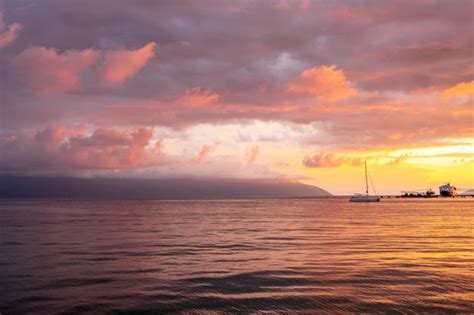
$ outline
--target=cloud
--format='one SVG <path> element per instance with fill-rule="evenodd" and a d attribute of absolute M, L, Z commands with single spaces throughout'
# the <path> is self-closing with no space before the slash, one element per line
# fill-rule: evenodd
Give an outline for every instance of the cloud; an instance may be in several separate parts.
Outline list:
<path fill-rule="evenodd" d="M 197 108 L 215 105 L 215 104 L 219 99 L 219 95 L 215 93 L 211 90 L 207 90 L 199 88 L 193 88 L 186 91 L 185 95 L 181 98 L 180 102 L 185 106 Z"/>
<path fill-rule="evenodd" d="M 449 98 L 457 96 L 470 95 L 474 94 L 474 79 L 473 81 L 467 82 L 462 82 L 455 85 L 443 91 L 442 96 L 446 98 Z"/>
<path fill-rule="evenodd" d="M 310 168 L 328 168 L 339 167 L 345 164 L 355 165 L 356 166 L 361 165 L 362 161 L 361 159 L 344 156 L 337 157 L 334 153 L 321 153 L 311 156 L 306 156 L 303 160 L 303 166 Z"/>
<path fill-rule="evenodd" d="M 14 134 L 0 134 L 0 174 L 45 175 L 78 176 L 96 176 L 162 178 L 202 177 L 207 178 L 274 178 L 281 175 L 263 165 L 258 165 L 251 163 L 243 163 L 242 157 L 235 154 L 225 154 L 210 156 L 218 144 L 202 145 L 196 154 L 186 153 L 184 149 L 189 145 L 189 141 L 199 141 L 197 135 L 189 135 L 193 138 L 188 141 L 182 141 L 183 137 L 176 134 L 168 133 L 169 147 L 164 151 L 164 138 L 155 139 L 155 135 L 163 134 L 163 130 L 158 129 L 154 132 L 148 128 L 131 128 L 127 129 L 109 128 L 85 129 L 81 126 L 67 128 L 61 124 L 31 133 L 25 132 Z"/>
<path fill-rule="evenodd" d="M 394 158 L 393 160 L 387 163 L 387 165 L 391 165 L 392 166 L 400 164 L 404 162 L 409 158 L 410 158 L 410 154 L 403 154 L 399 156 Z"/>
<path fill-rule="evenodd" d="M 70 50 L 60 53 L 57 49 L 42 47 L 33 47 L 23 51 L 17 56 L 13 57 L 12 62 L 16 69 L 23 76 L 30 87 L 39 91 L 45 94 L 55 94 L 73 90 L 80 88 L 81 84 L 81 74 L 96 61 L 98 56 L 97 52 L 91 49 L 82 50 L 82 51 Z"/>
<path fill-rule="evenodd" d="M 104 62 L 102 66 L 102 76 L 104 81 L 107 85 L 114 86 L 120 85 L 128 79 L 133 76 L 144 67 L 149 60 L 154 56 L 154 50 L 156 46 L 156 42 L 151 42 L 136 50 L 124 50 L 112 51 L 105 53 Z"/>
<path fill-rule="evenodd" d="M 78 50 L 67 50 L 61 53 L 56 49 L 39 46 L 35 46 L 27 49 L 12 58 L 12 63 L 16 69 L 25 80 L 27 85 L 31 88 L 38 91 L 43 94 L 52 95 L 80 89 L 82 77 L 89 68 L 93 70 L 98 70 L 98 61 L 103 58 L 103 62 L 100 73 L 107 85 L 114 86 L 119 85 L 136 74 L 139 70 L 143 68 L 147 62 L 154 54 L 153 50 L 155 46 L 155 42 L 151 42 L 138 50 L 121 50 L 104 52 L 92 49 Z M 94 71 L 88 78 L 89 81 L 94 81 Z"/>
<path fill-rule="evenodd" d="M 273 5 L 273 9 L 274 8 L 278 10 L 286 10 L 290 8 L 290 4 L 289 4 L 288 0 L 279 0 Z"/>
<path fill-rule="evenodd" d="M 45 148 L 50 149 L 58 146 L 63 142 L 65 137 L 66 137 L 66 130 L 64 127 L 60 126 L 59 127 L 49 128 L 47 128 L 43 130 L 38 132 L 34 137 L 34 142 L 39 145 L 44 147 Z"/>
<path fill-rule="evenodd" d="M 92 135 L 85 137 L 75 137 L 70 139 L 70 143 L 74 146 L 89 147 L 101 147 L 101 148 L 109 146 L 128 146 L 133 144 L 146 145 L 151 138 L 153 134 L 150 130 L 141 128 L 133 132 L 119 131 L 112 129 L 103 128 L 99 128 L 94 131 Z"/>
<path fill-rule="evenodd" d="M 443 138 L 468 137 L 472 134 L 472 110 L 466 105 L 441 100 L 436 92 L 431 97 L 411 95 L 402 97 L 387 95 L 361 93 L 348 102 L 343 102 L 331 107 L 308 105 L 297 100 L 290 104 L 268 103 L 264 104 L 246 103 L 229 103 L 222 101 L 197 108 L 190 108 L 181 102 L 182 96 L 178 96 L 174 99 L 146 99 L 140 98 L 106 97 L 102 95 L 68 95 L 55 99 L 37 99 L 27 103 L 20 101 L 6 105 L 6 115 L 12 119 L 5 119 L 4 128 L 39 128 L 46 124 L 55 124 L 59 119 L 64 123 L 83 123 L 112 128 L 126 128 L 130 126 L 165 127 L 180 130 L 204 123 L 218 126 L 235 123 L 242 129 L 258 120 L 265 124 L 273 121 L 288 125 L 309 126 L 311 131 L 294 140 L 303 145 L 313 143 L 334 147 L 338 150 L 355 148 L 366 149 L 375 146 L 389 148 L 434 143 L 439 143 Z"/>
<path fill-rule="evenodd" d="M 0 10 L 0 49 L 10 45 L 16 40 L 19 33 L 23 28 L 22 24 L 18 23 L 14 23 L 7 25 L 4 20 L 3 15 L 3 14 Z"/>
<path fill-rule="evenodd" d="M 200 162 L 201 162 L 208 156 L 212 149 L 212 146 L 208 145 L 203 145 L 197 155 L 197 161 Z"/>
<path fill-rule="evenodd" d="M 292 81 L 289 85 L 289 91 L 301 94 L 307 94 L 312 96 L 319 100 L 328 101 L 336 101 L 356 95 L 357 91 L 350 85 L 345 76 L 343 71 L 339 69 L 334 65 L 330 66 L 321 66 L 308 69 L 301 73 L 297 79 Z"/>
<path fill-rule="evenodd" d="M 122 170 L 143 168 L 162 164 L 165 160 L 158 158 L 163 149 L 155 143 L 153 147 L 148 147 L 154 134 L 150 129 L 140 128 L 133 130 L 117 130 L 106 128 L 98 128 L 90 134 L 82 134 L 68 131 L 65 127 L 55 127 L 45 129 L 36 133 L 32 136 L 2 136 L 0 143 L 0 148 L 3 153 L 0 157 L 1 172 L 14 171 L 57 171 L 70 172 L 76 170 Z"/>
<path fill-rule="evenodd" d="M 63 124 L 67 134 L 63 140 L 67 144 L 72 137 L 88 138 L 98 129 L 122 131 L 132 128 L 166 128 L 175 133 L 174 140 L 166 140 L 167 151 L 180 142 L 186 149 L 196 144 L 222 142 L 230 147 L 247 167 L 266 164 L 267 160 L 286 158 L 256 155 L 260 163 L 247 163 L 252 155 L 246 156 L 247 144 L 233 145 L 231 131 L 226 139 L 225 129 L 232 128 L 246 134 L 246 143 L 261 141 L 255 134 L 264 134 L 269 147 L 288 144 L 288 149 L 304 151 L 313 145 L 325 152 L 397 148 L 444 143 L 455 138 L 472 137 L 473 130 L 470 97 L 440 98 L 447 86 L 446 95 L 461 95 L 470 89 L 474 72 L 472 65 L 472 13 L 466 8 L 471 2 L 461 0 L 454 3 L 405 1 L 372 3 L 370 7 L 349 1 L 335 2 L 309 2 L 307 11 L 298 10 L 301 2 L 291 1 L 271 2 L 238 2 L 234 4 L 198 2 L 185 6 L 176 2 L 140 2 L 100 0 L 93 8 L 69 1 L 48 2 L 18 12 L 16 1 L 5 2 L 4 7 L 23 28 L 13 45 L 2 51 L 0 87 L 5 87 L 2 97 L 2 120 L 0 134 L 21 138 L 20 133 L 41 130 L 48 125 Z M 189 130 L 202 124 L 213 125 L 212 136 L 203 135 L 195 141 L 189 139 Z M 189 169 L 204 168 L 213 163 L 194 163 L 200 147 L 188 152 Z M 93 144 L 105 135 L 98 132 L 92 139 L 82 139 L 81 151 L 98 150 Z M 75 124 L 86 125 L 92 133 L 71 134 L 69 128 Z M 144 151 L 161 152 L 162 148 L 153 137 Z M 159 62 L 153 62 L 156 49 L 153 41 L 160 41 Z M 252 123 L 262 124 L 257 133 L 248 132 Z M 271 122 L 284 127 L 271 129 Z M 4 64 L 19 59 L 13 66 Z M 96 57 L 86 57 L 86 50 Z M 44 97 L 28 90 L 49 95 Z M 131 146 L 124 143 L 114 148 Z M 212 162 L 219 157 L 213 154 Z"/>
<path fill-rule="evenodd" d="M 100 128 L 94 131 L 92 135 L 86 136 L 73 137 L 68 140 L 68 144 L 65 149 L 70 160 L 74 166 L 87 169 L 95 168 L 102 169 L 123 169 L 144 167 L 154 165 L 155 161 L 153 151 L 146 148 L 153 135 L 152 131 L 148 129 L 142 128 L 132 131 L 119 131 L 111 129 Z"/>
<path fill-rule="evenodd" d="M 153 147 L 154 152 L 158 154 L 162 154 L 164 152 L 165 146 L 165 140 L 161 138 L 161 139 L 155 141 L 155 143 Z"/>
<path fill-rule="evenodd" d="M 259 154 L 260 150 L 259 146 L 251 146 L 247 151 L 247 155 L 248 161 L 252 163 L 255 162 Z"/>

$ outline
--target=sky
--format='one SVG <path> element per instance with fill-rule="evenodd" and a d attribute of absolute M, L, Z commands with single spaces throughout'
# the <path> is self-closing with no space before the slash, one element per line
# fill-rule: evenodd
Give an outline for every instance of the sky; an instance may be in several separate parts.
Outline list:
<path fill-rule="evenodd" d="M 303 0 L 229 1 L 68 0 L 48 1 L 0 0 L 0 170 L 2 174 L 93 177 L 274 179 L 315 185 L 336 194 L 350 194 L 364 191 L 364 160 L 369 166 L 369 171 L 377 193 L 396 194 L 402 190 L 435 189 L 446 181 L 462 188 L 474 188 L 474 1 L 307 1 Z"/>

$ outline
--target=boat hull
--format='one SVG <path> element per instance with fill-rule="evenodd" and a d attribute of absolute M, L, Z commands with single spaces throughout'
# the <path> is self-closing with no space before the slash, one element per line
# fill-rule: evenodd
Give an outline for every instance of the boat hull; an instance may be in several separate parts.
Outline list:
<path fill-rule="evenodd" d="M 378 202 L 380 201 L 380 197 L 376 196 L 354 196 L 348 201 L 353 202 Z"/>
<path fill-rule="evenodd" d="M 440 195 L 443 197 L 454 197 L 457 195 L 457 191 L 456 187 L 452 186 L 448 183 L 439 187 Z"/>

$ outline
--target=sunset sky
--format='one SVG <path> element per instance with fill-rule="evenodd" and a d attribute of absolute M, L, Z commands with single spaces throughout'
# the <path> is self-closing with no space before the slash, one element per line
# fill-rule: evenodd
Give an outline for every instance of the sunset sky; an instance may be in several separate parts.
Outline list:
<path fill-rule="evenodd" d="M 315 185 L 338 195 L 364 191 L 363 161 L 367 160 L 377 193 L 398 193 L 402 190 L 434 188 L 447 181 L 461 188 L 474 188 L 474 1 L 244 1 L 124 1 L 118 0 L 62 1 L 0 1 L 0 173 L 25 175 L 86 176 L 165 178 L 232 178 L 289 180 Z"/>

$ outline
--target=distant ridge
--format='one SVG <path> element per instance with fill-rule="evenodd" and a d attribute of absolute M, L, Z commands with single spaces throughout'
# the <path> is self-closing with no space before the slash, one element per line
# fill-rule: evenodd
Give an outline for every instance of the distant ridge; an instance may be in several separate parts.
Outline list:
<path fill-rule="evenodd" d="M 466 190 L 459 194 L 461 196 L 474 196 L 474 189 L 470 189 Z"/>
<path fill-rule="evenodd" d="M 35 177 L 2 175 L 0 179 L 0 198 L 96 198 L 119 199 L 199 199 L 214 198 L 218 199 L 231 198 L 277 198 L 331 196 L 329 192 L 317 187 L 293 182 L 284 182 L 276 180 L 251 180 L 229 179 L 147 179 L 125 178 L 85 178 L 63 177 Z"/>

